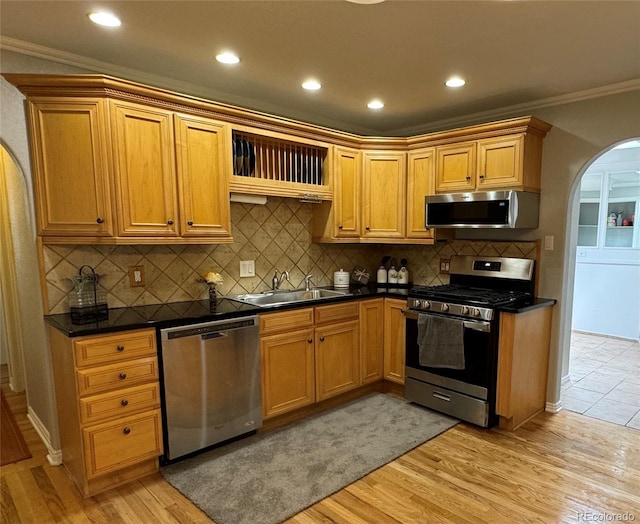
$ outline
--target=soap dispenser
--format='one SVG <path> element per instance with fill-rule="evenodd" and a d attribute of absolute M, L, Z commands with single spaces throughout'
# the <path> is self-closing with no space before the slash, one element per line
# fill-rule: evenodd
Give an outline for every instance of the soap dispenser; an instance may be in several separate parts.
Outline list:
<path fill-rule="evenodd" d="M 401 267 L 399 271 L 398 272 L 398 284 L 402 284 L 407 285 L 409 284 L 409 273 L 406 267 L 407 261 L 408 260 L 403 258 L 402 260 L 401 258 Z"/>

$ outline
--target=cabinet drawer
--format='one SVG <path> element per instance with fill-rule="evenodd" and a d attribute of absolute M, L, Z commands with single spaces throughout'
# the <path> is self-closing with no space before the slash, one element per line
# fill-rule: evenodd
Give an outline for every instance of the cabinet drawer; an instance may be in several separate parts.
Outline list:
<path fill-rule="evenodd" d="M 82 424 L 90 424 L 118 417 L 128 416 L 135 413 L 160 407 L 159 383 L 151 383 L 129 388 L 125 388 L 116 392 L 105 393 L 84 398 L 80 400 L 80 415 Z"/>
<path fill-rule="evenodd" d="M 87 478 L 91 478 L 114 471 L 157 456 L 162 453 L 161 411 L 157 409 L 113 422 L 93 426 L 83 429 L 84 454 Z"/>
<path fill-rule="evenodd" d="M 337 304 L 315 307 L 315 323 L 318 324 L 340 322 L 358 317 L 359 311 L 358 301 L 351 301 Z"/>
<path fill-rule="evenodd" d="M 87 337 L 74 341 L 75 362 L 77 367 L 103 364 L 147 356 L 157 355 L 155 335 L 155 330 L 144 330 L 107 335 Z"/>
<path fill-rule="evenodd" d="M 87 369 L 77 370 L 78 392 L 80 397 L 114 390 L 144 383 L 158 380 L 158 369 L 156 357 L 150 357 L 110 365 Z"/>
<path fill-rule="evenodd" d="M 259 316 L 260 330 L 260 335 L 270 334 L 284 331 L 299 330 L 312 325 L 313 323 L 313 308 L 304 308 L 302 309 L 296 309 L 275 313 L 264 314 Z"/>

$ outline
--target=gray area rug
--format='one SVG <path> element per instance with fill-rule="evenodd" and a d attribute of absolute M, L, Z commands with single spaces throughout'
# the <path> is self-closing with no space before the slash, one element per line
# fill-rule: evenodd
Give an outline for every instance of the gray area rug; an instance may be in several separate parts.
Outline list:
<path fill-rule="evenodd" d="M 281 522 L 455 425 L 457 420 L 428 410 L 400 399 L 382 394 L 373 394 L 310 418 L 261 435 L 256 435 L 162 468 L 161 472 L 165 479 L 192 501 L 218 524 L 268 524 Z"/>

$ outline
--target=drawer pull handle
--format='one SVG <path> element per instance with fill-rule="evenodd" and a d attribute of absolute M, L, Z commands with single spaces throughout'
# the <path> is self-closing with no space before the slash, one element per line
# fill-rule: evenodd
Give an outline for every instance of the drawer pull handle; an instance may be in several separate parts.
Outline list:
<path fill-rule="evenodd" d="M 121 405 L 123 406 L 127 406 L 128 404 L 128 400 L 124 399 L 122 400 L 121 401 Z"/>
<path fill-rule="evenodd" d="M 131 431 L 129 427 L 125 427 L 123 430 L 123 433 L 126 435 L 128 435 Z"/>
<path fill-rule="evenodd" d="M 124 345 L 118 345 L 116 349 L 120 352 L 124 351 L 125 347 Z"/>
<path fill-rule="evenodd" d="M 127 374 L 123 372 L 119 374 L 119 378 L 122 380 L 126 379 L 127 375 Z"/>
<path fill-rule="evenodd" d="M 443 393 L 437 392 L 439 391 L 434 391 L 432 395 L 434 397 L 448 402 L 451 401 L 451 396 Z"/>

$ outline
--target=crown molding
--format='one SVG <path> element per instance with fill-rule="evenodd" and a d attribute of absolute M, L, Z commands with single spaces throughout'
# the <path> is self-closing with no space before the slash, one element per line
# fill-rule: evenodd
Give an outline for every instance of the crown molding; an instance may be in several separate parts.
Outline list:
<path fill-rule="evenodd" d="M 240 97 L 230 100 L 228 94 L 205 88 L 201 85 L 178 81 L 161 75 L 145 73 L 139 70 L 128 68 L 8 37 L 0 36 L 0 48 L 19 53 L 95 72 L 122 77 L 138 82 L 153 85 L 159 85 L 163 88 L 211 99 L 252 109 L 257 109 L 261 112 L 279 114 L 286 114 L 286 109 L 278 106 L 265 106 L 264 102 Z M 500 108 L 432 122 L 421 125 L 392 130 L 384 134 L 391 137 L 404 137 L 465 126 L 479 122 L 500 119 L 518 114 L 528 114 L 537 109 L 568 104 L 640 89 L 640 78 L 613 84 Z M 339 129 L 349 128 L 350 132 L 365 136 L 378 136 L 379 132 L 371 129 L 357 128 L 344 122 L 328 121 L 323 117 L 324 122 L 319 125 Z M 305 121 L 304 115 L 294 115 L 289 118 Z"/>

